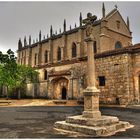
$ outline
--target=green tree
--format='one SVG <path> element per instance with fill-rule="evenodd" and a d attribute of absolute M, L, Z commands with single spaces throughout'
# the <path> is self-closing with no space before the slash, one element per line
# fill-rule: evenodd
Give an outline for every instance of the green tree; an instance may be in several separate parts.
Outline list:
<path fill-rule="evenodd" d="M 18 91 L 18 98 L 20 98 L 20 92 L 21 86 L 22 88 L 24 84 L 25 85 L 27 80 L 31 80 L 29 81 L 33 82 L 37 79 L 34 79 L 37 77 L 38 73 L 37 71 L 36 71 L 32 68 L 30 66 L 20 65 L 16 63 L 16 58 L 13 51 L 9 50 L 8 50 L 6 54 L 2 54 L 4 53 L 0 52 L 0 85 L 2 85 L 6 87 L 7 87 L 7 99 L 8 97 L 8 90 L 11 89 L 17 89 Z"/>
<path fill-rule="evenodd" d="M 17 64 L 16 63 L 16 58 L 14 54 L 14 52 L 9 49 L 6 54 L 2 54 L 4 53 L 0 52 L 0 84 L 5 86 L 7 90 L 7 99 L 8 97 L 8 89 L 12 88 L 14 85 L 14 78 L 16 71 Z"/>
<path fill-rule="evenodd" d="M 14 81 L 15 85 L 15 86 L 18 91 L 18 99 L 20 99 L 21 94 L 20 89 L 28 82 L 26 81 L 35 82 L 37 81 L 38 72 L 33 69 L 32 67 L 23 65 L 17 65 L 17 70 L 15 78 L 15 83 Z"/>

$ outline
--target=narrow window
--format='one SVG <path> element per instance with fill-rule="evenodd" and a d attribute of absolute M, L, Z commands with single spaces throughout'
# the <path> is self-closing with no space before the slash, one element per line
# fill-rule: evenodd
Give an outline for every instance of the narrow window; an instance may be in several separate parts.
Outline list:
<path fill-rule="evenodd" d="M 105 86 L 105 76 L 100 76 L 98 77 L 99 79 L 99 86 Z"/>
<path fill-rule="evenodd" d="M 48 63 L 48 51 L 45 51 L 45 57 L 44 55 L 45 59 L 45 63 Z"/>
<path fill-rule="evenodd" d="M 76 57 L 77 55 L 77 51 L 76 44 L 74 42 L 72 45 L 72 58 Z"/>
<path fill-rule="evenodd" d="M 47 70 L 44 70 L 44 80 L 47 80 L 48 78 Z"/>
<path fill-rule="evenodd" d="M 61 59 L 61 49 L 62 48 L 58 47 L 57 56 L 57 60 L 60 61 Z"/>

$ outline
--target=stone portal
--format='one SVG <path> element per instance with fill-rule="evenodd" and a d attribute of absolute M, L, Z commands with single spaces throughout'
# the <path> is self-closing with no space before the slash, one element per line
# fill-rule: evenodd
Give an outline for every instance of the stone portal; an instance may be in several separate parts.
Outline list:
<path fill-rule="evenodd" d="M 52 89 L 53 99 L 67 99 L 68 84 L 68 79 L 67 79 L 64 77 L 58 77 L 60 78 L 56 78 L 52 80 L 51 85 L 52 83 L 52 88 L 53 90 Z"/>

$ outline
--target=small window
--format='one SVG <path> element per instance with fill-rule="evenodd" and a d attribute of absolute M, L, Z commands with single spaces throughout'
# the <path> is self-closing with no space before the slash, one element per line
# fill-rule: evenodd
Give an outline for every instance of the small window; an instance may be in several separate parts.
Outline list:
<path fill-rule="evenodd" d="M 47 70 L 44 70 L 44 80 L 47 80 L 48 78 Z"/>
<path fill-rule="evenodd" d="M 61 49 L 62 48 L 58 47 L 57 56 L 57 60 L 60 61 L 61 59 Z"/>
<path fill-rule="evenodd" d="M 72 58 L 76 57 L 77 53 L 77 51 L 76 44 L 74 42 L 72 45 Z"/>
<path fill-rule="evenodd" d="M 117 43 L 116 41 L 115 48 L 116 49 L 122 48 L 122 46 L 120 42 L 118 41 Z"/>
<path fill-rule="evenodd" d="M 97 53 L 97 45 L 95 40 L 93 44 L 94 53 Z"/>
<path fill-rule="evenodd" d="M 100 76 L 98 77 L 99 79 L 99 86 L 105 86 L 105 76 Z"/>

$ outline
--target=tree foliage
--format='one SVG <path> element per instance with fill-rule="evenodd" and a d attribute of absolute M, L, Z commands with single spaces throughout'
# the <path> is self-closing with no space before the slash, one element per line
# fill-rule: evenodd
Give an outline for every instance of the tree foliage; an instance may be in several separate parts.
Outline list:
<path fill-rule="evenodd" d="M 22 88 L 24 84 L 25 85 L 27 80 L 31 80 L 29 81 L 33 82 L 37 79 L 34 79 L 37 77 L 38 73 L 37 71 L 36 71 L 32 68 L 30 66 L 20 65 L 16 63 L 16 55 L 15 57 L 14 52 L 9 49 L 6 54 L 2 54 L 4 53 L 0 52 L 0 85 L 6 86 L 8 90 L 9 89 L 16 89 L 20 90 L 21 86 Z"/>
<path fill-rule="evenodd" d="M 4 53 L 0 52 L 0 84 L 10 87 L 14 86 L 14 78 L 16 77 L 14 77 L 16 73 L 17 69 L 16 56 L 15 58 L 14 52 L 9 49 L 6 54 L 2 54 Z"/>

